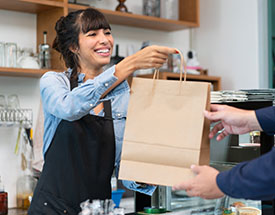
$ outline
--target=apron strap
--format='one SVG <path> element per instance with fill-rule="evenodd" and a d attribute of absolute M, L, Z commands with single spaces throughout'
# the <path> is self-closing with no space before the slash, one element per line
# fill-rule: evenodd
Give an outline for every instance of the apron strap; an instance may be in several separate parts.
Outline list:
<path fill-rule="evenodd" d="M 103 101 L 104 111 L 105 115 L 104 113 L 104 118 L 107 119 L 111 119 L 112 121 L 112 116 L 111 101 L 109 100 L 105 101 Z"/>

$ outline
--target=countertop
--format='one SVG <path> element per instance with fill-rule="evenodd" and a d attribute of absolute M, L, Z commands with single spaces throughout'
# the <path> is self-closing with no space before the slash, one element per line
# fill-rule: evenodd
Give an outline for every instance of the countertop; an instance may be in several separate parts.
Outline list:
<path fill-rule="evenodd" d="M 121 200 L 120 207 L 124 208 L 125 212 L 125 214 L 133 213 L 134 211 L 134 198 L 124 198 Z M 27 215 L 27 210 L 23 210 L 15 208 L 9 208 L 8 211 L 8 215 Z"/>
<path fill-rule="evenodd" d="M 27 210 L 23 210 L 15 208 L 9 208 L 8 211 L 8 215 L 27 215 Z"/>

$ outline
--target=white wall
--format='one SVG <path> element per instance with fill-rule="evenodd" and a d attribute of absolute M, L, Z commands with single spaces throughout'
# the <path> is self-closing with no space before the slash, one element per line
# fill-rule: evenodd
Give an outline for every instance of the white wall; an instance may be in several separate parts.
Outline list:
<path fill-rule="evenodd" d="M 20 48 L 31 48 L 35 51 L 36 45 L 36 15 L 24 13 L 22 13 L 0 10 L 0 41 L 9 42 L 15 42 Z M 14 151 L 18 130 L 18 128 L 6 128 L 0 127 L 0 174 L 3 179 L 7 191 L 9 196 L 8 199 L 10 208 L 16 205 L 15 199 L 16 187 L 16 180 L 18 176 L 18 166 L 19 156 L 14 155 Z M 37 114 L 39 102 L 39 80 L 35 78 L 30 78 L 8 77 L 0 76 L 0 94 L 8 95 L 13 94 L 17 94 L 19 98 L 21 108 L 32 108 L 35 117 Z M 34 122 L 36 122 L 36 116 Z"/>
<path fill-rule="evenodd" d="M 258 5 L 258 0 L 200 0 L 200 20 L 201 24 L 199 28 L 193 31 L 193 45 L 199 54 L 199 59 L 202 65 L 209 69 L 209 75 L 222 76 L 222 89 L 231 89 L 260 88 L 259 67 L 259 40 Z"/>
<path fill-rule="evenodd" d="M 171 33 L 151 30 L 114 25 L 112 25 L 112 32 L 115 39 L 115 43 L 120 43 L 120 56 L 127 56 L 127 46 L 132 45 L 136 51 L 141 48 L 142 41 L 152 40 L 151 44 L 165 45 L 178 48 L 185 52 L 189 49 L 189 31 L 185 30 Z M 36 45 L 36 15 L 31 14 L 0 10 L 0 41 L 13 42 L 17 43 L 21 48 L 28 47 L 35 49 Z M 15 186 L 18 175 L 18 162 L 19 158 L 13 153 L 17 136 L 18 128 L 6 128 L 0 127 L 0 174 L 3 178 L 7 190 L 9 195 L 9 207 L 16 207 L 16 188 Z M 39 80 L 35 78 L 21 78 L 0 76 L 0 93 L 5 95 L 14 94 L 18 95 L 21 103 L 21 107 L 33 109 L 34 115 L 34 124 L 35 124 L 37 116 L 39 104 Z M 128 2 L 132 4 L 127 4 L 130 10 L 136 13 L 141 13 L 141 0 Z M 111 4 L 104 4 L 112 8 L 116 6 L 117 2 L 107 0 Z M 103 3 L 99 1 L 96 3 Z"/>

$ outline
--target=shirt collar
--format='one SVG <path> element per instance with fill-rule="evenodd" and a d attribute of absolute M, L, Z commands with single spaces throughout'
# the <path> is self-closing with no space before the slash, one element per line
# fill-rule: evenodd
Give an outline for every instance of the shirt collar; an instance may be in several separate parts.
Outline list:
<path fill-rule="evenodd" d="M 78 73 L 78 84 L 80 84 L 84 82 L 85 74 L 83 73 Z M 67 71 L 67 72 L 69 75 L 70 76 L 71 76 L 72 70 L 70 67 Z"/>

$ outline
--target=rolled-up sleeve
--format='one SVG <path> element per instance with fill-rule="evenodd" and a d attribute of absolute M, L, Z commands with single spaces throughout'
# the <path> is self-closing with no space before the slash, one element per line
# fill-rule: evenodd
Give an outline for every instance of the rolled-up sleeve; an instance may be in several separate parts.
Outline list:
<path fill-rule="evenodd" d="M 131 181 L 123 180 L 122 182 L 125 187 L 131 190 L 139 192 L 145 194 L 152 196 L 152 195 L 154 192 L 156 188 L 156 186 L 147 185 L 143 186 L 142 186 L 139 184 L 133 181 Z"/>

